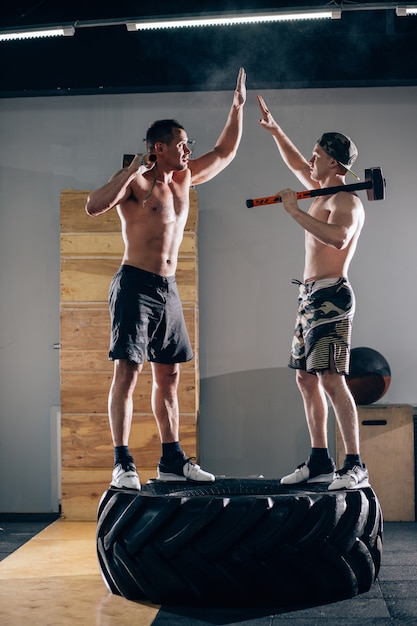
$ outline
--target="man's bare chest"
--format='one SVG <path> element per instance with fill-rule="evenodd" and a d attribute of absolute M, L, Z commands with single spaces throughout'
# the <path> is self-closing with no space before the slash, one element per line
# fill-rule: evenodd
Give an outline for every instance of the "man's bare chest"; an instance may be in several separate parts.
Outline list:
<path fill-rule="evenodd" d="M 308 213 L 310 216 L 323 222 L 327 222 L 329 218 L 331 211 L 331 207 L 329 202 L 327 198 L 317 197 L 312 202 L 309 208 Z"/>
<path fill-rule="evenodd" d="M 162 219 L 173 220 L 180 219 L 183 215 L 188 213 L 189 203 L 189 190 L 187 185 L 179 184 L 174 181 L 167 184 L 157 180 L 152 181 L 147 181 L 148 185 L 136 186 L 132 189 L 133 195 L 132 199 L 145 214 L 149 212 Z"/>

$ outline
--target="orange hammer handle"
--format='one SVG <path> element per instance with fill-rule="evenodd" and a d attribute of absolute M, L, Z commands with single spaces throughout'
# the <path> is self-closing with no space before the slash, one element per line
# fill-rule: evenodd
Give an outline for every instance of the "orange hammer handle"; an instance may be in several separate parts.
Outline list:
<path fill-rule="evenodd" d="M 333 194 L 339 191 L 349 191 L 361 189 L 368 189 L 372 187 L 372 181 L 368 180 L 363 182 L 355 183 L 348 185 L 343 185 L 325 188 L 301 191 L 296 193 L 297 199 L 304 199 L 313 197 Z M 282 202 L 282 198 L 278 195 L 270 196 L 246 200 L 246 205 L 248 208 Z"/>

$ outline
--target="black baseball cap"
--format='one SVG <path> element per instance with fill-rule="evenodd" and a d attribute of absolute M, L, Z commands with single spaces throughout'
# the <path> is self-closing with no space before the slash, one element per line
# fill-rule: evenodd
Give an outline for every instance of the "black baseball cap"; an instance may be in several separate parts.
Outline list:
<path fill-rule="evenodd" d="M 321 137 L 317 142 L 317 143 L 325 152 L 339 163 L 357 179 L 359 178 L 351 169 L 351 168 L 357 157 L 358 153 L 357 147 L 349 137 L 337 132 L 326 132 Z"/>

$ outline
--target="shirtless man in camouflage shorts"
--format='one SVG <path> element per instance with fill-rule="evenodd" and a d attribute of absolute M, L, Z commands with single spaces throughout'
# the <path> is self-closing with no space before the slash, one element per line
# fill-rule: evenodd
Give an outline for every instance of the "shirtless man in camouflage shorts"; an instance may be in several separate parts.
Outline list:
<path fill-rule="evenodd" d="M 351 329 L 355 306 L 354 294 L 348 279 L 348 268 L 353 257 L 364 221 L 364 208 L 357 194 L 343 191 L 331 195 L 315 197 L 307 213 L 298 206 L 296 193 L 290 189 L 279 191 L 285 211 L 305 230 L 305 263 L 303 281 L 292 281 L 299 284 L 298 312 L 289 365 L 296 370 L 296 381 L 302 396 L 311 443 L 311 451 L 307 460 L 281 479 L 281 484 L 290 485 L 309 483 L 328 483 L 328 490 L 349 489 L 368 485 L 368 472 L 360 457 L 359 429 L 356 405 L 346 382 L 349 366 Z M 257 96 L 262 116 L 260 123 L 272 136 L 285 163 L 307 189 L 321 188 L 345 184 L 345 176 L 351 169 L 357 155 L 356 145 L 342 133 L 324 133 L 314 146 L 310 161 L 304 157 L 273 118 L 262 97 Z M 328 412 L 327 397 L 331 402 L 342 437 L 346 454 L 343 466 L 338 472 L 329 452 L 327 430 Z"/>

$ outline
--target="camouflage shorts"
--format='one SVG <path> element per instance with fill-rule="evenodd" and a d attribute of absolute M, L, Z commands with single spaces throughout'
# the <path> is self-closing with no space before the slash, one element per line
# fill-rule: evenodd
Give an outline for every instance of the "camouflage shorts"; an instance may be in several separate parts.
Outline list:
<path fill-rule="evenodd" d="M 352 323 L 355 310 L 355 297 L 350 284 L 346 278 L 338 278 L 324 279 L 304 284 L 296 281 L 299 285 L 298 310 L 289 363 L 290 368 L 301 369 L 311 373 L 329 369 L 332 357 L 338 373 L 349 374 L 349 365 Z"/>

